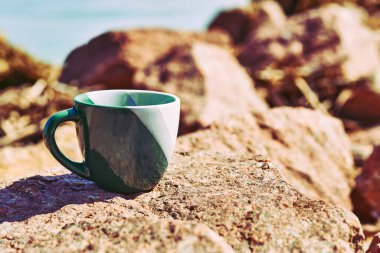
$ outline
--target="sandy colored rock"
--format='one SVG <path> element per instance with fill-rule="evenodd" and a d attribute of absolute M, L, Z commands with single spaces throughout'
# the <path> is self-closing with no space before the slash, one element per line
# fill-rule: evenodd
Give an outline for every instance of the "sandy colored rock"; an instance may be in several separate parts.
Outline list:
<path fill-rule="evenodd" d="M 349 139 L 345 133 L 340 121 L 332 117 L 324 115 L 319 112 L 301 108 L 280 107 L 269 111 L 263 114 L 249 115 L 230 117 L 219 121 L 213 124 L 208 128 L 179 138 L 177 142 L 177 150 L 185 151 L 194 149 L 198 150 L 231 151 L 243 151 L 266 156 L 272 159 L 280 168 L 289 182 L 303 193 L 311 197 L 322 199 L 340 206 L 351 209 L 351 202 L 349 197 L 355 174 Z"/>
<path fill-rule="evenodd" d="M 0 181 L 12 181 L 19 178 L 38 173 L 52 167 L 62 167 L 54 158 L 46 147 L 43 141 L 39 141 L 38 143 L 18 146 L 7 146 L 0 148 L 0 173 L 1 177 Z M 66 123 L 58 128 L 56 132 L 56 140 L 59 147 L 62 152 L 73 161 L 81 162 L 83 158 L 77 141 L 74 123 Z"/>
<path fill-rule="evenodd" d="M 368 253 L 380 253 L 380 233 L 379 233 L 375 235 L 367 251 L 365 252 Z"/>
<path fill-rule="evenodd" d="M 175 94 L 180 97 L 181 103 L 180 134 L 193 131 L 201 127 L 207 126 L 212 122 L 224 116 L 237 113 L 243 113 L 252 110 L 261 112 L 267 110 L 267 105 L 256 93 L 254 89 L 253 84 L 248 75 L 231 54 L 222 48 L 212 45 L 204 43 L 192 43 L 194 44 L 174 47 L 165 55 L 143 70 L 137 73 L 132 88 L 141 89 L 158 90 Z"/>
<path fill-rule="evenodd" d="M 367 128 L 359 129 L 349 133 L 350 138 L 352 143 L 352 149 L 355 160 L 355 165 L 362 167 L 363 164 L 373 152 L 374 146 L 380 145 L 380 126 L 374 126 Z"/>
<path fill-rule="evenodd" d="M 141 251 L 153 249 L 165 241 L 165 247 L 177 249 L 182 245 L 187 251 L 192 249 L 189 245 L 213 247 L 221 252 L 228 250 L 228 246 L 209 229 L 215 231 L 237 252 L 294 252 L 299 251 L 322 252 L 361 252 L 363 236 L 359 221 L 352 213 L 321 201 L 312 200 L 301 194 L 286 182 L 278 169 L 269 161 L 259 156 L 201 152 L 176 154 L 164 178 L 154 190 L 145 193 L 124 195 L 109 193 L 97 188 L 93 183 L 59 171 L 50 171 L 41 175 L 2 185 L 0 192 L 0 247 L 8 251 L 41 248 L 49 250 L 51 246 L 63 248 L 70 242 L 70 249 L 79 251 L 85 247 L 95 250 L 101 247 L 111 249 L 117 242 L 120 250 L 125 250 L 128 245 L 120 239 L 131 238 L 135 241 L 130 243 Z M 130 237 L 125 231 L 140 235 L 136 237 Z M 183 235 L 174 241 L 176 235 Z M 200 252 L 194 246 L 193 251 Z"/>
<path fill-rule="evenodd" d="M 185 43 L 191 43 L 197 41 L 203 41 L 216 44 L 226 47 L 230 44 L 228 36 L 220 32 L 207 33 L 181 32 L 171 30 L 159 29 L 136 29 L 127 31 L 110 31 L 95 37 L 86 44 L 75 49 L 69 54 L 65 61 L 63 69 L 59 80 L 66 83 L 70 83 L 82 86 L 94 85 L 100 83 L 106 85 L 107 88 L 130 88 L 130 84 L 136 71 L 145 67 L 150 63 L 155 61 L 167 52 L 173 46 Z"/>
<path fill-rule="evenodd" d="M 357 130 L 353 132 L 349 133 L 350 138 L 352 142 L 364 145 L 380 145 L 380 126 L 374 126 L 374 127 Z"/>
<path fill-rule="evenodd" d="M 362 217 L 368 219 L 372 218 L 372 222 L 380 218 L 380 194 L 379 190 L 380 180 L 380 146 L 376 146 L 373 152 L 370 156 L 364 163 L 362 172 L 356 179 L 355 197 L 353 200 L 356 206 L 366 207 L 364 208 L 358 208 L 357 213 Z"/>
<path fill-rule="evenodd" d="M 109 32 L 92 39 L 88 44 L 74 50 L 67 58 L 60 80 L 64 82 L 71 82 L 83 86 L 101 83 L 108 88 L 123 88 L 156 90 L 175 94 L 181 98 L 181 117 L 179 133 L 183 134 L 208 125 L 222 115 L 227 115 L 238 111 L 243 112 L 252 109 L 259 111 L 265 110 L 267 106 L 263 100 L 256 94 L 250 78 L 228 49 L 229 41 L 228 36 L 220 32 L 198 33 L 182 32 L 154 29 L 147 29 L 122 32 Z M 101 52 L 97 49 L 101 47 Z"/>
<path fill-rule="evenodd" d="M 14 249 L 22 249 L 25 247 L 27 251 L 50 252 L 126 252 L 124 251 L 133 252 L 205 252 L 232 253 L 235 251 L 220 236 L 203 224 L 196 224 L 188 222 L 142 217 L 135 217 L 127 218 L 114 217 L 101 220 L 86 219 L 67 223 L 56 231 L 46 231 L 41 227 L 33 227 L 25 226 L 7 238 L 15 238 L 27 234 L 33 235 L 33 233 L 45 233 L 44 238 L 34 245 L 28 245 L 28 241 L 21 240 L 14 244 Z M 29 240 L 34 237 L 32 235 Z"/>
<path fill-rule="evenodd" d="M 0 36 L 0 89 L 9 86 L 13 86 L 20 85 L 26 82 L 30 83 L 34 83 L 39 79 L 48 79 L 50 74 L 51 68 L 49 65 L 36 60 L 32 57 L 23 51 L 11 45 L 4 37 Z"/>

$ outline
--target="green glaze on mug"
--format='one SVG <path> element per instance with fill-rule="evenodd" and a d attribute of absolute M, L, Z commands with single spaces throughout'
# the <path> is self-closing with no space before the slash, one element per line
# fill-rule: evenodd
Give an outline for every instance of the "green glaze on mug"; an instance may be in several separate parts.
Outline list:
<path fill-rule="evenodd" d="M 167 168 L 173 152 L 178 129 L 180 108 L 180 101 L 178 97 L 160 92 L 133 90 L 108 90 L 90 92 L 79 95 L 74 99 L 74 107 L 54 114 L 47 122 L 44 129 L 44 139 L 46 145 L 58 162 L 77 175 L 92 180 L 101 187 L 108 190 L 118 192 L 136 192 L 150 190 L 159 182 Z M 54 134 L 57 127 L 65 121 L 75 121 L 78 140 L 85 159 L 82 163 L 73 162 L 61 153 L 54 139 Z"/>

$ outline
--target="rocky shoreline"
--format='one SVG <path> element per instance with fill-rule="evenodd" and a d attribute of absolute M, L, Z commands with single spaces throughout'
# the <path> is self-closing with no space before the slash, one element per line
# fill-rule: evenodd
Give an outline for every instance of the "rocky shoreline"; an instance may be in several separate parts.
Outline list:
<path fill-rule="evenodd" d="M 258 1 L 243 7 L 222 11 L 211 23 L 206 32 L 187 32 L 156 28 L 106 32 L 73 50 L 60 69 L 40 62 L 1 39 L 0 44 L 0 190 L 0 252 L 82 252 L 86 251 L 179 252 L 380 252 L 379 234 L 380 228 L 380 151 L 379 147 L 380 101 L 380 27 L 378 5 L 359 1 L 342 4 L 302 1 L 293 6 L 287 1 Z M 52 113 L 70 107 L 73 96 L 86 90 L 115 89 L 146 89 L 174 93 L 182 99 L 180 126 L 175 157 L 163 179 L 155 189 L 149 192 L 123 195 L 103 191 L 91 182 L 72 175 L 57 165 L 41 142 L 41 128 Z M 63 126 L 59 146 L 75 160 L 81 159 L 73 127 Z"/>

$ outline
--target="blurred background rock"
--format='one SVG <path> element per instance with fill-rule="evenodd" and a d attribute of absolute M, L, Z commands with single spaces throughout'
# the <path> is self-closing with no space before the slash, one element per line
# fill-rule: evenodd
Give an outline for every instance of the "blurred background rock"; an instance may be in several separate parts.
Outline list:
<path fill-rule="evenodd" d="M 9 25 L 7 29 L 0 28 L 5 34 L 0 41 L 0 180 L 9 180 L 35 173 L 48 167 L 59 166 L 42 144 L 42 128 L 48 117 L 55 112 L 72 106 L 72 98 L 79 93 L 96 89 L 148 89 L 174 93 L 182 99 L 180 134 L 197 133 L 192 135 L 185 135 L 181 141 L 187 148 L 200 149 L 218 144 L 222 151 L 241 151 L 268 154 L 283 167 L 283 171 L 292 171 L 287 178 L 306 194 L 310 191 L 312 196 L 354 210 L 361 220 L 369 238 L 380 230 L 380 168 L 379 164 L 380 126 L 380 2 L 376 0 L 328 1 L 212 1 L 208 4 L 198 1 L 180 6 L 169 1 L 160 7 L 155 4 L 151 6 L 144 1 L 134 7 L 146 10 L 136 22 L 133 10 L 117 12 L 118 4 L 117 0 L 102 12 L 93 6 L 82 17 L 77 8 L 70 17 L 70 0 L 65 7 L 65 19 L 72 20 L 63 28 L 73 27 L 73 19 L 85 18 L 83 30 L 78 26 L 71 34 L 87 34 L 74 44 L 70 53 L 57 46 L 45 50 L 50 54 L 57 48 L 57 55 L 30 55 L 7 40 L 7 30 L 18 25 Z M 59 147 L 74 160 L 82 160 L 72 124 L 59 129 L 57 135 Z M 15 17 L 27 17 L 26 10 L 11 12 L 18 9 L 8 2 L 0 12 L 9 11 L 0 20 L 8 21 Z M 342 174 L 341 192 L 328 180 L 323 180 L 330 172 L 334 179 Z M 275 111 L 271 108 L 280 106 L 309 108 L 310 112 L 292 108 Z M 64 44 L 70 37 L 70 30 L 59 34 L 66 38 L 53 43 Z M 264 148 L 251 144 L 260 139 L 269 145 Z M 335 144 L 345 146 L 342 152 L 331 151 Z M 252 126 L 252 132 L 244 132 L 244 125 Z M 22 30 L 18 30 L 9 37 L 16 42 L 15 37 Z M 278 115 L 272 120 L 264 120 L 266 115 Z M 308 135 L 313 136 L 315 140 L 302 141 Z M 32 15 L 38 14 L 37 8 L 30 8 Z M 314 126 L 325 128 L 326 132 L 316 130 Z M 18 44 L 28 45 L 28 39 Z M 318 169 L 325 173 L 317 177 Z M 298 129 L 286 130 L 287 125 Z M 298 117 L 305 118 L 298 125 Z M 43 15 L 36 24 L 42 24 Z M 55 7 L 52 13 L 60 13 Z M 54 34 L 63 27 L 57 27 Z M 94 28 L 89 32 L 89 24 Z M 313 115 L 312 110 L 320 111 Z M 109 20 L 114 14 L 115 20 Z M 37 60 L 41 56 L 45 61 Z"/>

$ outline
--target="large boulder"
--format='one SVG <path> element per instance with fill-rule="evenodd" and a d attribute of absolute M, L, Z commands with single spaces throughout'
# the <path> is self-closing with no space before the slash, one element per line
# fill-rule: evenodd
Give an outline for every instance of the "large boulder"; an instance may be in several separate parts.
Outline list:
<path fill-rule="evenodd" d="M 135 29 L 127 31 L 110 31 L 91 39 L 88 43 L 73 50 L 66 59 L 59 80 L 65 83 L 71 83 L 80 86 L 85 86 L 99 84 L 104 84 L 108 88 L 129 88 L 134 75 L 137 70 L 144 68 L 150 63 L 155 61 L 167 52 L 173 46 L 186 43 L 192 43 L 196 41 L 202 41 L 228 47 L 230 41 L 227 35 L 219 32 L 207 33 L 183 32 L 161 29 Z"/>
<path fill-rule="evenodd" d="M 340 121 L 316 111 L 300 108 L 279 107 L 260 114 L 230 117 L 213 123 L 209 128 L 179 138 L 177 144 L 177 150 L 185 152 L 194 149 L 201 150 L 250 152 L 256 154 L 261 154 L 270 158 L 276 162 L 288 181 L 303 193 L 311 197 L 322 199 L 334 204 L 351 209 L 350 192 L 354 182 L 355 171 L 350 146 L 350 142 Z"/>
<path fill-rule="evenodd" d="M 8 86 L 12 86 L 19 85 L 25 83 L 33 83 L 40 79 L 48 79 L 51 71 L 51 67 L 47 64 L 36 60 L 32 57 L 23 51 L 11 45 L 4 37 L 0 36 L 0 89 Z"/>
<path fill-rule="evenodd" d="M 57 171 L 51 171 L 41 175 L 1 185 L 0 193 L 0 247 L 7 251 L 32 249 L 36 251 L 61 249 L 65 251 L 98 250 L 115 249 L 122 251 L 135 249 L 141 252 L 160 252 L 168 250 L 175 252 L 203 252 L 211 249 L 217 252 L 232 252 L 224 240 L 237 252 L 358 252 L 362 251 L 363 235 L 359 221 L 352 213 L 321 201 L 312 200 L 300 193 L 287 183 L 279 170 L 269 161 L 259 156 L 202 152 L 177 154 L 164 177 L 155 189 L 149 192 L 123 195 L 106 192 L 96 187 L 92 182 Z"/>
<path fill-rule="evenodd" d="M 108 32 L 93 39 L 87 44 L 74 50 L 67 58 L 60 79 L 64 82 L 69 82 L 81 86 L 103 84 L 107 88 L 147 89 L 172 93 L 178 95 L 181 100 L 181 117 L 179 133 L 183 134 L 208 125 L 213 121 L 223 115 L 250 110 L 262 111 L 268 108 L 266 104 L 255 92 L 252 81 L 245 71 L 230 52 L 228 36 L 220 32 L 198 33 L 178 32 L 167 30 L 149 29 L 147 30 L 133 30 L 125 32 Z"/>
<path fill-rule="evenodd" d="M 380 181 L 380 146 L 374 147 L 373 153 L 369 157 L 364 163 L 363 168 L 361 174 L 357 177 L 356 182 L 356 187 L 353 194 L 353 201 L 356 207 L 355 212 L 364 220 L 371 221 L 375 221 L 380 218 L 380 193 L 379 189 Z"/>
<path fill-rule="evenodd" d="M 248 75 L 231 54 L 224 49 L 214 45 L 203 43 L 192 43 L 194 44 L 174 47 L 165 54 L 147 67 L 136 74 L 132 87 L 138 89 L 143 89 L 156 90 L 175 94 L 181 98 L 181 105 L 180 134 L 193 131 L 199 128 L 204 127 L 223 116 L 251 111 L 262 112 L 267 109 L 267 105 L 257 94 L 254 89 L 253 84 Z"/>

